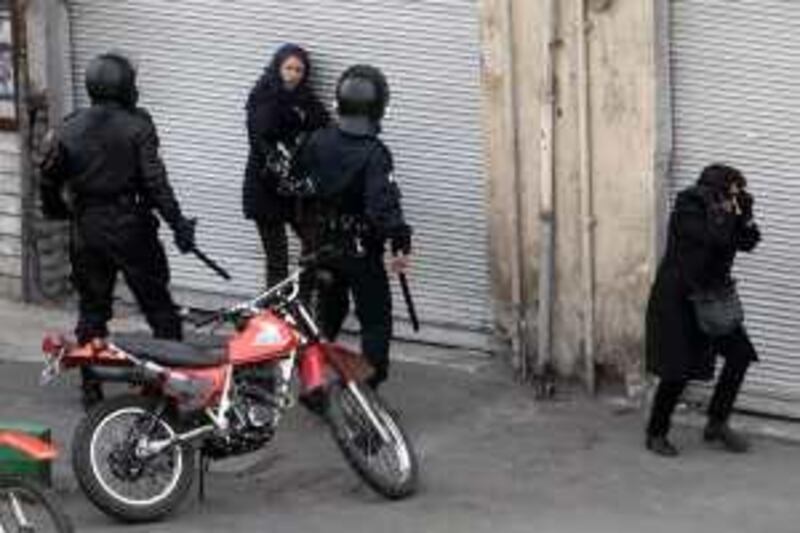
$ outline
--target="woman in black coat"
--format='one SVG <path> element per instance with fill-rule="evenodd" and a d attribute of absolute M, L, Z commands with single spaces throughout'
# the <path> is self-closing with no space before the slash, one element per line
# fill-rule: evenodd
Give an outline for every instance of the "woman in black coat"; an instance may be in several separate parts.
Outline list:
<path fill-rule="evenodd" d="M 727 422 L 749 364 L 757 359 L 756 352 L 743 325 L 723 337 L 710 337 L 700 329 L 690 296 L 698 291 L 717 288 L 732 283 L 731 271 L 737 251 L 751 252 L 760 240 L 760 233 L 753 219 L 753 198 L 746 190 L 746 179 L 736 168 L 715 164 L 706 167 L 695 185 L 684 190 L 677 196 L 669 223 L 667 247 L 651 291 L 646 320 L 646 350 L 648 369 L 660 377 L 647 430 L 646 447 L 658 455 L 675 456 L 679 452 L 667 438 L 672 414 L 688 380 L 713 380 L 715 355 L 725 357 L 725 363 L 708 408 L 708 421 L 704 434 L 705 441 L 719 443 L 728 451 L 747 452 L 748 444 L 744 438 L 731 430 Z"/>
<path fill-rule="evenodd" d="M 328 124 L 329 114 L 314 93 L 308 82 L 311 65 L 306 51 L 297 45 L 287 44 L 278 49 L 268 66 L 251 91 L 246 105 L 248 134 L 250 147 L 243 189 L 243 204 L 245 217 L 254 220 L 261 238 L 267 261 L 267 284 L 271 286 L 288 276 L 288 244 L 286 224 L 290 224 L 303 241 L 303 236 L 295 212 L 295 199 L 280 192 L 286 173 L 280 169 L 290 166 L 291 158 L 308 134 Z"/>

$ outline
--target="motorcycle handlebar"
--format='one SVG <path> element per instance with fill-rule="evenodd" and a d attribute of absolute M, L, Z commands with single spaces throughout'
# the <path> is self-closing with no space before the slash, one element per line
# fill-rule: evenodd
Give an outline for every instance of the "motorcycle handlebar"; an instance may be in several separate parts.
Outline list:
<path fill-rule="evenodd" d="M 213 323 L 233 320 L 246 311 L 259 309 L 272 299 L 279 296 L 291 286 L 291 290 L 288 296 L 284 295 L 283 299 L 291 301 L 297 296 L 299 289 L 298 285 L 300 273 L 306 270 L 316 268 L 321 263 L 334 260 L 342 256 L 342 251 L 333 245 L 325 245 L 310 253 L 298 258 L 299 269 L 284 280 L 253 299 L 245 302 L 240 303 L 228 308 L 213 310 L 185 306 L 178 309 L 178 314 L 182 320 L 189 323 L 198 328 L 205 327 Z"/>
<path fill-rule="evenodd" d="M 178 313 L 181 319 L 199 328 L 205 327 L 215 322 L 231 322 L 248 312 L 257 312 L 276 300 L 289 302 L 294 300 L 299 295 L 299 276 L 302 269 L 295 272 L 283 281 L 269 289 L 252 300 L 244 301 L 227 308 L 212 310 L 191 307 L 187 306 L 179 308 Z"/>

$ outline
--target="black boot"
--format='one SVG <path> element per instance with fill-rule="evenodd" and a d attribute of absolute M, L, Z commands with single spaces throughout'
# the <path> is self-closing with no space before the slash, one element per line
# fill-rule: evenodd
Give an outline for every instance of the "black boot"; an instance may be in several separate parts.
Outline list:
<path fill-rule="evenodd" d="M 322 388 L 321 388 L 308 394 L 301 395 L 299 398 L 299 402 L 314 415 L 320 416 L 325 415 L 327 398 L 325 393 Z"/>
<path fill-rule="evenodd" d="M 722 449 L 734 453 L 746 453 L 750 451 L 750 444 L 746 438 L 737 432 L 731 429 L 727 423 L 714 422 L 710 421 L 705 428 L 703 435 L 704 441 L 708 443 L 715 443 L 721 445 Z"/>
<path fill-rule="evenodd" d="M 81 399 L 84 409 L 87 410 L 104 399 L 102 383 L 93 376 L 86 367 L 81 367 L 81 392 L 82 394 Z"/>
<path fill-rule="evenodd" d="M 380 385 L 385 382 L 388 378 L 388 371 L 383 365 L 375 366 L 372 374 L 366 381 L 367 386 L 373 390 L 377 391 Z"/>
<path fill-rule="evenodd" d="M 675 457 L 679 455 L 678 449 L 668 440 L 666 436 L 656 436 L 648 435 L 646 439 L 646 448 L 654 454 L 664 457 Z"/>
<path fill-rule="evenodd" d="M 374 391 L 376 391 L 384 380 L 385 379 L 377 378 L 373 376 L 369 378 L 366 381 L 367 386 Z"/>
<path fill-rule="evenodd" d="M 82 385 L 81 390 L 82 394 L 81 399 L 82 405 L 86 411 L 104 399 L 103 389 L 101 383 L 96 381 L 85 381 Z"/>

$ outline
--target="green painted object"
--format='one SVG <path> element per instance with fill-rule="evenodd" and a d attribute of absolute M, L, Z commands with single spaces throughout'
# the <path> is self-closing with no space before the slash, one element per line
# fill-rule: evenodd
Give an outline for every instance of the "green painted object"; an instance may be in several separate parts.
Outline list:
<path fill-rule="evenodd" d="M 35 480 L 47 486 L 51 486 L 52 476 L 51 461 L 36 461 L 19 451 L 0 445 L 0 475 L 13 475 Z M 51 430 L 44 426 L 33 423 L 0 421 L 0 431 L 17 431 L 51 442 Z"/>

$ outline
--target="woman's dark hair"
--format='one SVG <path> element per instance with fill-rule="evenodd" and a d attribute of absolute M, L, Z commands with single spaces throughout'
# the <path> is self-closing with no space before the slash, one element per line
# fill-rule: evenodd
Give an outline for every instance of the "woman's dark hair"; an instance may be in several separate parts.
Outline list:
<path fill-rule="evenodd" d="M 742 188 L 746 187 L 747 181 L 743 174 L 736 168 L 728 165 L 717 163 L 704 167 L 697 182 L 697 185 L 721 191 L 727 191 L 731 185 L 735 184 Z"/>

